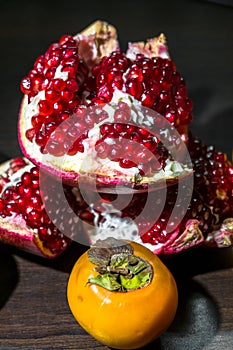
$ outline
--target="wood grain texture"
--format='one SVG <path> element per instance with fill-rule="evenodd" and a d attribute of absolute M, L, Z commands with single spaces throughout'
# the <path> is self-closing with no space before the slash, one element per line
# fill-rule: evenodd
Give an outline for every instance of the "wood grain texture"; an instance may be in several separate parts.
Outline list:
<path fill-rule="evenodd" d="M 35 349 L 39 350 L 52 349 L 101 349 L 105 350 L 109 349 L 93 339 L 75 321 L 69 310 L 66 297 L 66 289 L 69 273 L 75 261 L 85 248 L 75 244 L 62 256 L 55 261 L 48 261 L 22 252 L 7 246 L 0 246 L 0 261 L 2 268 L 0 274 L 0 294 L 5 296 L 5 302 L 1 304 L 0 317 L 0 350 L 21 349 L 28 350 Z M 166 350 L 195 349 L 215 350 L 224 348 L 230 350 L 233 338 L 233 305 L 232 292 L 233 288 L 232 277 L 233 267 L 232 250 L 228 249 L 224 251 L 214 250 L 209 251 L 198 249 L 192 252 L 168 259 L 164 261 L 172 271 L 177 280 L 179 291 L 179 308 L 175 319 L 169 330 L 159 339 L 144 349 Z M 181 266 L 190 266 L 189 273 Z M 218 269 L 212 264 L 218 260 Z M 209 262 L 205 263 L 205 256 Z M 192 263 L 199 260 L 199 264 Z"/>
<path fill-rule="evenodd" d="M 194 103 L 194 119 L 191 130 L 209 143 L 213 143 L 220 149 L 231 155 L 232 148 L 233 112 L 233 72 L 232 68 L 233 56 L 233 7 L 213 4 L 209 1 L 188 1 L 120 0 L 113 2 L 105 0 L 83 2 L 76 0 L 62 1 L 32 0 L 12 1 L 0 2 L 0 38 L 1 44 L 0 67 L 0 103 L 1 109 L 0 124 L 0 162 L 15 156 L 21 155 L 17 139 L 17 117 L 22 95 L 19 89 L 19 81 L 31 68 L 36 57 L 46 50 L 49 44 L 57 40 L 64 33 L 76 33 L 98 18 L 107 20 L 118 28 L 120 41 L 124 49 L 128 41 L 143 40 L 158 34 L 162 31 L 166 33 L 171 53 L 177 64 L 178 68 L 186 78 L 187 84 Z M 76 322 L 68 309 L 66 295 L 66 286 L 70 271 L 77 258 L 87 248 L 74 244 L 61 257 L 54 261 L 47 261 L 5 245 L 0 245 L 0 350 L 70 350 L 93 349 L 106 350 L 110 349 L 91 338 Z M 199 249 L 164 261 L 174 274 L 179 288 L 179 308 L 174 322 L 170 328 L 162 337 L 146 348 L 157 350 L 231 350 L 233 342 L 233 255 L 232 249 L 220 250 Z"/>

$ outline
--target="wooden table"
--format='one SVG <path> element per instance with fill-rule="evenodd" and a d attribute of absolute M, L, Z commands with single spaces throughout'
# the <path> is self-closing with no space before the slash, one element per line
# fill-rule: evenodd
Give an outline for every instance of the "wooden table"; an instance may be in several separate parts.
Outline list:
<path fill-rule="evenodd" d="M 233 7 L 214 4 L 207 1 L 131 1 L 88 1 L 88 3 L 71 0 L 65 4 L 61 1 L 34 1 L 5 1 L 0 4 L 0 29 L 1 46 L 0 69 L 1 82 L 0 87 L 1 124 L 0 131 L 0 161 L 22 154 L 17 143 L 17 115 L 22 95 L 19 90 L 19 81 L 31 67 L 35 58 L 45 50 L 51 42 L 58 40 L 63 33 L 76 33 L 98 18 L 106 19 L 118 28 L 121 43 L 124 50 L 127 41 L 141 40 L 156 35 L 162 30 L 166 33 L 170 50 L 179 70 L 186 77 L 189 93 L 194 102 L 194 119 L 191 130 L 206 141 L 231 154 L 232 146 L 233 114 L 233 72 L 232 68 L 233 56 Z M 95 349 L 108 349 L 85 333 L 74 320 L 68 308 L 66 297 L 66 286 L 70 271 L 77 258 L 86 248 L 75 243 L 61 257 L 53 261 L 48 261 L 26 253 L 5 245 L 0 245 L 0 350 L 6 350 Z M 168 259 L 165 262 L 175 275 L 178 284 L 180 300 L 177 316 L 172 326 L 162 337 L 152 344 L 146 349 L 181 350 L 230 350 L 233 346 L 233 255 L 232 249 L 216 250 L 199 249 Z"/>

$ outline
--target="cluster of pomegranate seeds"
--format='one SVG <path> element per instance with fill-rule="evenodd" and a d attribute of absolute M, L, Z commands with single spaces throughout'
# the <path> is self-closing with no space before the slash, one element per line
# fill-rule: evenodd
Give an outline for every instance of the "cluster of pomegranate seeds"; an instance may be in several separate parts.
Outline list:
<path fill-rule="evenodd" d="M 58 126 L 72 115 L 80 105 L 81 99 L 79 95 L 79 88 L 82 84 L 87 74 L 88 70 L 83 61 L 79 59 L 77 43 L 71 35 L 64 35 L 59 42 L 51 45 L 44 55 L 39 56 L 34 64 L 33 68 L 26 77 L 22 79 L 20 86 L 22 92 L 28 96 L 28 103 L 32 102 L 34 97 L 41 91 L 45 92 L 43 98 L 39 99 L 37 106 L 39 112 L 32 116 L 31 121 L 32 127 L 26 131 L 26 136 L 29 141 L 35 141 L 40 148 L 41 152 L 43 153 L 47 142 L 53 132 Z M 67 150 L 63 145 L 65 140 L 66 130 L 60 130 L 59 135 L 55 135 L 50 144 L 46 148 L 46 152 L 57 156 L 66 154 Z M 82 145 L 76 149 L 82 152 Z"/>
<path fill-rule="evenodd" d="M 232 163 L 227 160 L 226 154 L 215 150 L 214 146 L 207 146 L 199 139 L 190 134 L 188 143 L 187 145 L 193 165 L 194 173 L 194 187 L 191 200 L 187 210 L 182 209 L 182 203 L 177 202 L 178 187 L 175 185 L 167 188 L 166 199 L 162 213 L 154 223 L 152 213 L 157 214 L 156 202 L 164 196 L 160 191 L 156 189 L 154 201 L 152 201 L 148 213 L 144 213 L 143 210 L 148 200 L 148 193 L 135 194 L 125 208 L 122 201 L 117 202 L 122 210 L 122 217 L 129 217 L 137 222 L 143 243 L 149 243 L 153 245 L 162 244 L 166 243 L 175 231 L 179 234 L 184 232 L 187 222 L 192 219 L 198 220 L 200 229 L 205 238 L 211 232 L 227 218 L 233 216 L 233 168 Z M 100 216 L 100 220 L 104 220 L 102 203 L 110 203 L 116 199 L 114 194 L 104 194 L 99 202 L 95 207 Z M 175 207 L 179 208 L 179 212 L 181 219 L 174 217 L 170 224 L 172 225 L 167 228 L 167 224 L 173 214 Z M 85 220 L 89 221 L 93 220 L 92 213 L 85 210 L 82 214 Z M 157 151 L 159 153 L 160 143 L 157 144 Z M 164 149 L 161 149 L 161 154 L 164 154 Z M 185 191 L 190 189 L 182 189 Z"/>
<path fill-rule="evenodd" d="M 119 163 L 122 168 L 130 168 L 137 165 L 140 169 L 146 163 L 150 162 L 154 156 L 153 154 L 157 147 L 158 139 L 145 129 L 132 124 L 128 124 L 117 122 L 113 123 L 106 123 L 100 126 L 100 138 L 97 142 L 95 147 L 99 158 L 108 158 Z M 124 142 L 125 139 L 128 142 Z"/>
<path fill-rule="evenodd" d="M 206 204 L 212 208 L 214 214 L 216 214 L 222 219 L 233 216 L 233 165 L 227 158 L 226 154 L 218 151 L 212 146 L 206 146 L 200 139 L 190 135 L 188 145 L 188 149 L 193 163 L 195 186 Z"/>
<path fill-rule="evenodd" d="M 8 184 L 2 191 L 0 199 L 0 215 L 2 218 L 13 217 L 21 217 L 25 222 L 27 226 L 35 232 L 43 243 L 43 246 L 52 252 L 57 253 L 64 250 L 69 240 L 54 226 L 45 210 L 43 200 L 42 202 L 39 178 L 39 169 L 34 166 L 30 168 L 30 170 L 24 172 L 19 179 L 17 179 L 14 183 L 10 183 L 12 175 L 22 168 L 24 168 L 27 164 L 23 158 L 16 158 L 10 162 L 9 170 L 6 172 L 6 176 Z M 49 188 L 50 192 L 52 189 L 52 183 Z M 53 195 L 52 200 L 57 199 Z"/>
<path fill-rule="evenodd" d="M 162 213 L 154 225 L 153 222 L 153 216 L 148 218 L 147 220 L 144 220 L 139 223 L 139 230 L 145 233 L 145 229 L 148 227 L 147 232 L 142 235 L 141 238 L 144 243 L 149 243 L 153 245 L 162 243 L 166 243 L 174 232 L 178 230 L 178 234 L 182 234 L 184 231 L 188 220 L 195 219 L 199 221 L 199 227 L 201 230 L 203 235 L 206 236 L 212 230 L 216 220 L 209 207 L 204 204 L 201 200 L 198 194 L 194 192 L 190 203 L 186 213 L 182 211 L 182 206 L 176 203 L 176 199 L 177 189 L 172 187 L 167 194 L 167 200 Z M 179 213 L 184 215 L 182 219 L 174 217 L 170 224 L 172 226 L 166 227 L 171 217 L 174 208 L 179 205 Z M 172 228 L 174 224 L 175 229 Z M 176 227 L 176 222 L 178 224 Z M 153 209 L 156 210 L 156 207 Z"/>
<path fill-rule="evenodd" d="M 199 227 L 203 235 L 206 237 L 209 232 L 211 232 L 216 222 L 216 218 L 209 207 L 204 203 L 196 191 L 193 192 L 191 200 L 187 210 L 182 202 L 182 200 L 177 202 L 178 185 L 175 185 L 167 188 L 166 198 L 162 212 L 155 221 L 158 212 L 161 208 L 159 202 L 165 200 L 163 199 L 164 193 L 160 190 L 156 190 L 148 200 L 148 193 L 134 194 L 128 203 L 127 194 L 117 198 L 117 202 L 115 202 L 114 207 L 122 211 L 122 218 L 126 217 L 136 221 L 137 222 L 142 242 L 154 245 L 163 244 L 167 242 L 175 231 L 178 235 L 183 233 L 186 227 L 187 221 L 194 219 L 199 221 Z M 103 214 L 104 210 L 103 203 L 110 203 L 116 199 L 116 194 L 101 194 L 101 198 L 95 205 L 95 209 L 99 216 L 99 222 L 106 220 Z M 89 209 L 84 209 L 81 214 L 82 221 L 83 220 L 93 224 L 94 218 L 92 211 Z M 173 214 L 177 207 L 179 215 L 178 217 Z M 149 207 L 148 205 L 147 200 L 151 201 Z M 170 219 L 171 219 L 170 225 L 167 226 Z M 147 204 L 148 209 L 144 210 Z M 188 191 L 192 189 L 182 189 Z M 123 205 L 127 203 L 125 207 Z"/>
<path fill-rule="evenodd" d="M 176 70 L 175 63 L 171 60 L 158 57 L 148 58 L 142 55 L 138 55 L 135 61 L 129 60 L 124 53 L 114 52 L 107 57 L 104 57 L 98 66 L 94 67 L 92 72 L 96 80 L 96 90 L 98 101 L 110 102 L 112 98 L 114 90 L 118 89 L 131 95 L 136 99 L 141 101 L 142 105 L 152 109 L 164 116 L 170 123 L 176 127 L 189 124 L 192 119 L 192 102 L 187 96 L 187 91 L 184 80 Z"/>

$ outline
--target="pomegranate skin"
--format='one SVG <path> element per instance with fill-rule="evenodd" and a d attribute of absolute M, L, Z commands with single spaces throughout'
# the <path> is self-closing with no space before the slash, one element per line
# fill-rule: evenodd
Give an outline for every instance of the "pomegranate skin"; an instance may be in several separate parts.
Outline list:
<path fill-rule="evenodd" d="M 24 158 L 14 158 L 0 165 L 0 241 L 4 243 L 9 244 L 33 254 L 41 256 L 50 259 L 55 258 L 64 252 L 71 243 L 73 241 L 69 238 L 55 226 L 47 213 L 47 208 L 44 201 L 48 200 L 51 202 L 59 200 L 59 196 L 53 196 L 53 187 L 54 179 L 46 177 L 48 180 L 48 195 L 46 192 L 45 199 L 42 200 L 43 193 L 40 187 L 39 170 L 30 162 Z M 66 197 L 74 211 L 78 212 L 80 202 L 77 204 L 77 196 L 74 195 L 70 186 L 65 188 Z M 79 231 L 79 221 L 72 222 L 67 233 L 70 238 L 71 232 Z M 62 222 L 66 221 L 66 212 L 60 212 Z M 59 206 L 53 205 L 54 211 L 60 210 Z M 61 224 L 58 221 L 57 225 Z"/>

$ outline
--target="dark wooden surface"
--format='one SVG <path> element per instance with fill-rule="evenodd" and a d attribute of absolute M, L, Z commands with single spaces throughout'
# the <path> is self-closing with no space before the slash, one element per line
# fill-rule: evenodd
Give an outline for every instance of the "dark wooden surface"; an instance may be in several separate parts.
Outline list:
<path fill-rule="evenodd" d="M 127 41 L 141 40 L 156 35 L 162 31 L 166 33 L 171 53 L 179 69 L 186 79 L 190 94 L 193 99 L 195 119 L 192 124 L 192 131 L 209 143 L 213 143 L 221 150 L 226 151 L 230 155 L 232 150 L 233 108 L 232 94 L 233 90 L 233 7 L 214 4 L 209 1 L 125 1 L 58 1 L 15 1 L 0 1 L 0 34 L 1 44 L 0 67 L 0 105 L 1 109 L 0 124 L 0 161 L 22 154 L 17 143 L 17 115 L 22 95 L 19 90 L 19 81 L 31 67 L 35 58 L 45 50 L 51 42 L 58 40 L 63 33 L 76 33 L 96 19 L 108 20 L 118 28 L 121 43 L 124 50 Z M 94 349 L 108 349 L 86 334 L 75 322 L 69 310 L 66 299 L 66 286 L 70 270 L 78 257 L 86 248 L 75 244 L 62 256 L 54 261 L 46 261 L 8 246 L 0 245 L 0 350 Z M 219 250 L 198 249 L 165 261 L 175 275 L 179 288 L 180 302 L 176 318 L 169 331 L 146 349 L 161 350 L 211 350 L 232 350 L 233 338 L 233 255 L 231 249 Z"/>

